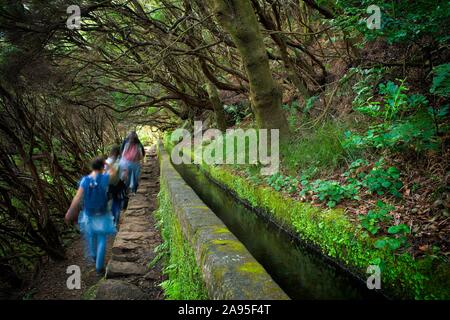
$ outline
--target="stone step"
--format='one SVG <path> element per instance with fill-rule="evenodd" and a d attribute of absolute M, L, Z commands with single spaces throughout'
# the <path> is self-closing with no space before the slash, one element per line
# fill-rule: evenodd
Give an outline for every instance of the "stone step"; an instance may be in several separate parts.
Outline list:
<path fill-rule="evenodd" d="M 137 250 L 140 246 L 137 244 L 123 239 L 117 238 L 116 238 L 113 244 L 113 246 L 111 250 L 113 254 L 119 255 L 128 253 L 129 252 Z"/>
<path fill-rule="evenodd" d="M 147 210 L 145 209 L 141 209 L 143 210 L 132 210 L 126 211 L 125 215 L 128 216 L 145 216 L 147 214 Z"/>
<path fill-rule="evenodd" d="M 120 277 L 134 276 L 138 276 L 145 275 L 148 271 L 146 267 L 133 262 L 126 262 L 111 260 L 108 264 L 106 271 L 106 278 L 108 279 Z"/>
<path fill-rule="evenodd" d="M 130 211 L 136 210 L 145 209 L 148 207 L 148 204 L 144 203 L 137 203 L 134 201 L 130 201 L 127 208 L 127 212 Z"/>
<path fill-rule="evenodd" d="M 144 232 L 126 232 L 121 230 L 117 236 L 118 241 L 122 240 L 131 241 L 149 239 L 153 237 L 154 237 L 155 233 L 150 231 Z"/>
<path fill-rule="evenodd" d="M 151 227 L 150 222 L 140 216 L 125 215 L 124 219 L 121 222 L 122 225 L 131 224 L 136 224 L 145 226 L 149 228 Z"/>
<path fill-rule="evenodd" d="M 143 232 L 149 230 L 149 226 L 145 225 L 146 224 L 128 223 L 123 223 L 120 228 L 120 232 Z"/>
<path fill-rule="evenodd" d="M 147 298 L 146 294 L 138 287 L 130 283 L 123 281 L 110 279 L 105 281 L 101 282 L 97 290 L 95 299 L 98 300 L 146 300 Z"/>
<path fill-rule="evenodd" d="M 115 261 L 124 262 L 135 262 L 139 259 L 139 255 L 133 254 L 134 253 L 130 253 L 126 254 L 119 254 L 121 255 L 112 254 L 111 259 Z"/>

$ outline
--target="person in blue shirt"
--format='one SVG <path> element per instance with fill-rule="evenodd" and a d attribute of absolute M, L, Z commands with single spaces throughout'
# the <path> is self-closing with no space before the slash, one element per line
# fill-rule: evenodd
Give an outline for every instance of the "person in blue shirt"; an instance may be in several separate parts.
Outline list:
<path fill-rule="evenodd" d="M 106 248 L 108 236 L 116 234 L 116 228 L 113 215 L 109 206 L 108 191 L 110 181 L 114 179 L 117 173 L 112 166 L 107 173 L 104 170 L 105 162 L 103 158 L 99 157 L 92 161 L 91 166 L 92 172 L 81 179 L 78 190 L 66 214 L 65 219 L 67 223 L 78 220 L 79 227 L 82 234 L 87 242 L 88 256 L 95 261 L 96 271 L 100 274 L 104 272 L 105 258 Z"/>

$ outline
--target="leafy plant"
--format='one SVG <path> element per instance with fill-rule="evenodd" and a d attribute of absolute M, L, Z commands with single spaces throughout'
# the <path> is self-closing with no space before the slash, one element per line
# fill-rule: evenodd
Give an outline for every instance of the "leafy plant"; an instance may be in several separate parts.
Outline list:
<path fill-rule="evenodd" d="M 187 299 L 194 300 L 207 298 L 207 291 L 201 275 L 201 272 L 196 262 L 194 253 L 188 242 L 183 237 L 180 225 L 175 215 L 166 189 L 162 186 L 161 190 L 158 196 L 158 201 L 159 207 L 156 213 L 159 228 L 164 242 L 158 248 L 157 254 L 159 258 L 163 259 L 164 265 L 163 273 L 167 276 L 167 280 L 163 281 L 160 285 L 164 290 L 165 295 L 167 299 L 176 299 L 174 300 Z M 154 259 L 150 264 L 155 263 Z"/>
<path fill-rule="evenodd" d="M 225 111 L 229 116 L 232 119 L 233 123 L 239 124 L 249 113 L 249 107 L 242 103 L 239 104 L 231 105 L 225 105 L 224 108 Z"/>
<path fill-rule="evenodd" d="M 448 106 L 442 106 L 439 110 L 429 107 L 429 102 L 425 96 L 418 94 L 408 96 L 405 92 L 409 90 L 405 85 L 403 80 L 400 80 L 398 85 L 390 81 L 385 84 L 380 84 L 381 101 L 369 101 L 364 105 L 355 108 L 356 110 L 373 117 L 381 119 L 382 122 L 371 126 L 365 135 L 361 135 L 355 134 L 349 131 L 345 132 L 345 138 L 342 146 L 348 150 L 356 149 L 373 148 L 381 149 L 386 148 L 395 150 L 397 149 L 408 148 L 418 151 L 433 149 L 437 149 L 439 145 L 439 139 L 438 135 L 439 123 L 448 112 Z M 354 105 L 360 103 L 354 100 Z M 443 126 L 445 130 L 445 123 Z"/>
<path fill-rule="evenodd" d="M 377 112 L 379 108 L 372 100 L 374 93 L 373 86 L 380 80 L 382 76 L 386 69 L 380 68 L 374 68 L 366 69 L 356 68 L 352 68 L 349 72 L 354 72 L 362 78 L 354 84 L 352 88 L 356 95 L 352 103 L 354 109 L 371 114 L 371 110 L 370 109 L 374 108 Z"/>
<path fill-rule="evenodd" d="M 363 185 L 368 188 L 371 192 L 375 192 L 381 196 L 387 192 L 397 197 L 401 197 L 399 190 L 403 185 L 399 178 L 400 178 L 400 172 L 396 167 L 392 167 L 384 168 L 384 163 L 382 158 L 381 160 L 377 162 L 372 170 L 364 177 L 363 181 Z"/>
<path fill-rule="evenodd" d="M 357 159 L 351 163 L 348 168 L 347 173 L 346 171 L 343 175 L 348 177 L 349 176 L 355 172 L 358 169 L 364 166 L 366 166 L 370 163 L 365 159 Z"/>
<path fill-rule="evenodd" d="M 430 93 L 440 96 L 445 97 L 450 97 L 450 64 L 448 63 L 446 64 L 442 64 L 434 67 L 433 72 L 434 76 L 431 88 L 430 89 Z"/>
<path fill-rule="evenodd" d="M 315 194 L 320 201 L 326 201 L 328 207 L 333 208 L 344 199 L 358 199 L 357 195 L 359 190 L 358 186 L 353 184 L 345 185 L 341 185 L 339 182 L 330 180 L 322 180 L 318 179 L 310 183 L 306 180 L 303 180 L 302 183 L 303 188 L 300 194 L 305 197 L 308 192 Z"/>
<path fill-rule="evenodd" d="M 386 222 L 392 220 L 392 216 L 389 214 L 393 207 L 382 202 L 378 200 L 376 209 L 369 210 L 368 215 L 359 215 L 359 219 L 362 227 L 369 231 L 373 235 L 377 234 L 381 227 L 380 223 Z"/>
<path fill-rule="evenodd" d="M 383 96 L 384 103 L 384 107 L 381 114 L 384 120 L 392 120 L 398 116 L 401 113 L 407 110 L 408 106 L 408 96 L 404 92 L 409 90 L 404 84 L 404 80 L 398 80 L 399 84 L 398 85 L 391 81 L 389 81 L 385 84 L 380 84 L 379 87 L 380 92 Z"/>
<path fill-rule="evenodd" d="M 428 106 L 429 103 L 426 97 L 420 94 L 414 94 L 408 97 L 408 103 L 411 109 L 417 110 L 421 108 L 421 107 L 425 107 Z"/>
<path fill-rule="evenodd" d="M 379 84 L 379 92 L 382 96 L 382 102 L 376 101 L 372 101 L 373 96 L 368 97 L 365 101 L 360 101 L 361 97 L 361 91 L 371 90 L 370 88 L 366 87 L 362 89 L 358 92 L 353 104 L 356 110 L 372 117 L 380 117 L 385 120 L 392 120 L 400 114 L 408 109 L 408 97 L 404 92 L 409 90 L 404 84 L 404 80 L 400 80 L 398 85 L 391 81 Z"/>
<path fill-rule="evenodd" d="M 288 176 L 284 176 L 278 173 L 276 173 L 266 179 L 267 183 L 277 191 L 285 190 L 289 193 L 295 193 L 297 190 L 299 183 L 298 179 L 293 177 Z"/>
<path fill-rule="evenodd" d="M 303 110 L 304 113 L 310 112 L 308 111 L 311 110 L 317 100 L 318 100 L 319 96 L 312 96 L 306 101 L 305 106 Z"/>
<path fill-rule="evenodd" d="M 392 220 L 393 218 L 389 213 L 395 208 L 378 200 L 376 209 L 369 210 L 368 215 L 358 215 L 362 227 L 368 231 L 371 235 L 375 235 L 382 229 L 384 224 Z M 387 233 L 390 235 L 383 236 L 374 243 L 375 248 L 381 249 L 386 247 L 391 250 L 396 250 L 407 243 L 406 235 L 410 232 L 410 228 L 404 224 L 397 224 L 399 225 L 394 225 L 387 228 Z"/>
<path fill-rule="evenodd" d="M 385 236 L 375 242 L 374 246 L 379 249 L 385 248 L 385 247 L 391 250 L 396 250 L 403 246 L 407 244 L 407 239 L 406 235 L 410 232 L 410 228 L 404 224 L 400 224 L 389 227 L 388 233 L 394 236 L 394 237 Z"/>
<path fill-rule="evenodd" d="M 405 120 L 401 120 L 388 124 L 385 123 L 377 125 L 371 126 L 365 135 L 360 135 L 347 131 L 343 143 L 344 148 L 349 149 L 360 149 L 369 148 L 399 150 L 407 148 L 417 151 L 438 149 L 439 145 L 439 138 L 436 134 L 436 130 L 431 116 L 426 113 L 422 112 L 412 116 Z M 441 114 L 446 114 L 447 109 L 443 109 Z"/>

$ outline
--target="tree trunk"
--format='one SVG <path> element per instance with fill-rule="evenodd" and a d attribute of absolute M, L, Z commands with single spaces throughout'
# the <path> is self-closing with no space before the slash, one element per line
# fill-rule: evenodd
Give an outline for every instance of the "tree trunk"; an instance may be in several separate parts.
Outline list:
<path fill-rule="evenodd" d="M 304 80 L 297 73 L 295 69 L 295 63 L 288 54 L 287 45 L 284 37 L 280 34 L 272 33 L 271 37 L 280 50 L 281 57 L 283 61 L 289 79 L 294 85 L 301 94 L 305 101 L 311 97 L 311 95 Z M 258 0 L 252 0 L 253 5 L 259 17 L 262 24 L 266 29 L 271 30 L 277 30 L 277 26 L 270 16 L 267 15 L 261 7 L 258 2 Z M 305 64 L 302 66 L 306 69 L 311 69 L 307 71 L 313 75 L 312 67 L 311 68 Z"/>
<path fill-rule="evenodd" d="M 286 138 L 289 134 L 288 124 L 281 108 L 282 96 L 281 88 L 273 79 L 269 64 L 269 61 L 258 21 L 249 0 L 209 0 L 213 3 L 214 11 L 220 24 L 231 36 L 241 56 L 249 79 L 250 87 L 250 99 L 257 123 L 259 128 L 272 129 L 280 129 L 280 137 Z"/>
<path fill-rule="evenodd" d="M 207 84 L 207 89 L 210 100 L 214 110 L 216 124 L 219 130 L 223 132 L 225 132 L 227 128 L 226 114 L 225 113 L 222 101 L 221 101 L 219 96 L 218 91 L 214 84 L 213 84 L 209 82 Z"/>

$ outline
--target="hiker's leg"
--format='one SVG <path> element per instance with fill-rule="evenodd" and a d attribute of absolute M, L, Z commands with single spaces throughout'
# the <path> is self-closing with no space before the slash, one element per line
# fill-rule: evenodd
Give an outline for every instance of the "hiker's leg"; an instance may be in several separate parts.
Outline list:
<path fill-rule="evenodd" d="M 132 179 L 133 179 L 132 184 L 131 191 L 134 193 L 138 192 L 137 191 L 139 178 L 140 176 L 140 165 L 137 163 L 135 163 L 134 162 L 132 172 L 133 170 Z"/>
<path fill-rule="evenodd" d="M 134 166 L 130 166 L 130 172 L 128 188 L 132 191 L 130 192 L 134 192 L 135 185 L 136 179 L 135 170 Z"/>
<path fill-rule="evenodd" d="M 135 188 L 134 192 L 136 193 L 139 185 L 139 181 L 141 173 L 141 166 L 142 165 L 138 164 L 136 169 L 136 173 L 135 177 L 136 181 L 135 184 Z"/>
<path fill-rule="evenodd" d="M 120 200 L 116 198 L 113 198 L 112 202 L 112 206 L 111 210 L 114 217 L 114 222 L 117 224 L 119 220 L 120 210 Z"/>
<path fill-rule="evenodd" d="M 96 266 L 96 270 L 99 272 L 103 270 L 104 270 L 105 258 L 106 251 L 107 237 L 105 234 L 98 234 L 97 237 L 97 253 Z"/>
<path fill-rule="evenodd" d="M 119 198 L 116 200 L 117 210 L 115 218 L 116 223 L 117 225 L 120 221 L 120 217 L 122 209 L 122 201 L 123 203 L 122 199 Z"/>
<path fill-rule="evenodd" d="M 86 238 L 88 247 L 88 256 L 95 261 L 97 253 L 97 246 L 96 235 L 92 232 L 90 232 L 86 234 Z"/>
<path fill-rule="evenodd" d="M 121 209 L 121 201 L 119 200 L 117 200 L 117 210 L 115 214 L 115 220 L 116 226 L 118 225 L 120 221 Z"/>
<path fill-rule="evenodd" d="M 127 209 L 129 200 L 128 194 L 127 192 L 124 196 L 124 198 L 122 202 L 122 210 L 126 210 Z"/>

